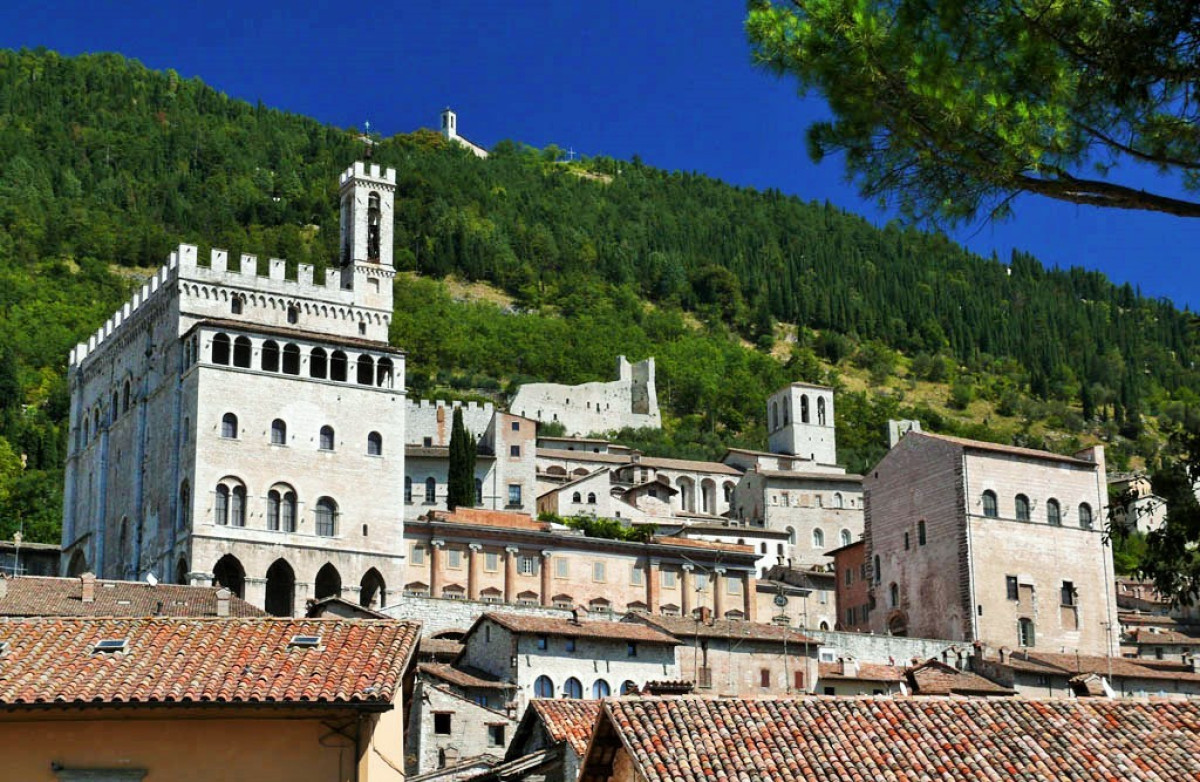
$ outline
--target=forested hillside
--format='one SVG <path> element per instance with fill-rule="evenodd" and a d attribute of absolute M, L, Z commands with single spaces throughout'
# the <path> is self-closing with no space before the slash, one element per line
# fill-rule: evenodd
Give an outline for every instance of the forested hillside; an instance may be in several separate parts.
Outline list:
<path fill-rule="evenodd" d="M 762 401 L 768 391 L 794 378 L 833 382 L 846 388 L 837 405 L 842 458 L 852 469 L 863 470 L 883 452 L 882 424 L 890 416 L 917 416 L 933 428 L 1065 449 L 1096 437 L 1108 441 L 1116 464 L 1155 453 L 1157 423 L 1198 402 L 1197 341 L 1186 314 L 1085 270 L 1050 271 L 1025 254 L 1001 261 L 973 256 L 942 236 L 891 225 L 879 230 L 850 213 L 782 194 L 732 187 L 707 177 L 604 158 L 562 163 L 557 153 L 503 141 L 484 162 L 425 131 L 374 140 L 372 161 L 398 168 L 396 259 L 401 268 L 392 341 L 408 350 L 412 393 L 502 394 L 524 379 L 582 382 L 610 377 L 616 353 L 659 357 L 659 395 L 669 414 L 666 432 L 625 434 L 654 452 L 713 456 L 723 443 L 763 444 Z M 152 71 L 114 54 L 65 59 L 51 52 L 0 52 L 0 537 L 23 522 L 28 538 L 56 539 L 66 410 L 65 357 L 70 347 L 105 319 L 135 283 L 182 241 L 318 265 L 336 256 L 336 175 L 368 149 L 357 132 L 231 99 L 199 82 Z"/>

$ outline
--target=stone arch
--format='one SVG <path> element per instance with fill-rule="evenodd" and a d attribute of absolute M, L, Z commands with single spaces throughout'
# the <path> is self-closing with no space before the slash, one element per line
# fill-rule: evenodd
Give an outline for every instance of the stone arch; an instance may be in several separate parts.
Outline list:
<path fill-rule="evenodd" d="M 386 606 L 386 589 L 385 582 L 381 574 L 374 568 L 370 568 L 360 581 L 360 604 L 365 607 L 372 608 L 381 608 Z"/>
<path fill-rule="evenodd" d="M 805 424 L 810 423 L 810 408 L 809 397 L 806 395 L 801 395 L 801 423 Z"/>
<path fill-rule="evenodd" d="M 700 489 L 701 505 L 702 512 L 706 514 L 716 514 L 716 483 L 710 478 L 706 478 L 701 481 Z"/>
<path fill-rule="evenodd" d="M 265 610 L 270 614 L 283 617 L 291 617 L 294 613 L 295 589 L 295 572 L 285 559 L 279 558 L 268 569 L 266 575 L 267 582 L 266 587 Z"/>
<path fill-rule="evenodd" d="M 908 633 L 908 624 L 907 617 L 904 611 L 900 610 L 895 610 L 890 613 L 887 618 L 887 630 L 890 635 L 901 637 L 906 637 Z"/>
<path fill-rule="evenodd" d="M 680 495 L 680 506 L 683 511 L 688 512 L 695 512 L 695 482 L 690 478 L 685 476 L 681 476 L 676 479 L 676 485 Z"/>
<path fill-rule="evenodd" d="M 330 563 L 325 563 L 318 572 L 314 584 L 314 597 L 319 600 L 326 597 L 341 597 L 342 579 L 336 568 Z"/>
<path fill-rule="evenodd" d="M 76 550 L 72 555 L 69 561 L 66 575 L 69 577 L 77 577 L 88 571 L 88 566 L 86 557 L 81 550 Z"/>
<path fill-rule="evenodd" d="M 177 561 L 175 576 L 175 583 L 181 585 L 186 585 L 189 583 L 188 576 L 188 568 L 186 558 L 182 557 Z"/>
<path fill-rule="evenodd" d="M 226 554 L 217 561 L 212 570 L 214 586 L 218 584 L 228 589 L 235 595 L 239 597 L 244 597 L 245 577 L 245 570 L 239 560 L 231 554 Z"/>

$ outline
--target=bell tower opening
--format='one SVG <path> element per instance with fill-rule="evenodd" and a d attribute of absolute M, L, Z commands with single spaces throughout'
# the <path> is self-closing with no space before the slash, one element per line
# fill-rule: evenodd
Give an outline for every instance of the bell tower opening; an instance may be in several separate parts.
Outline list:
<path fill-rule="evenodd" d="M 380 204 L 380 195 L 376 192 L 371 192 L 368 197 L 367 246 L 367 260 L 379 264 L 380 258 L 381 211 Z"/>

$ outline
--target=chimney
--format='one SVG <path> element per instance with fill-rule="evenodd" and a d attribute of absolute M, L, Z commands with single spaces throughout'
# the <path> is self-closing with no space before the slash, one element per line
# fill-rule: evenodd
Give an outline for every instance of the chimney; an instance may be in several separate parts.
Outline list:
<path fill-rule="evenodd" d="M 83 603 L 93 603 L 95 600 L 95 587 L 96 577 L 94 573 L 88 572 L 80 575 L 81 587 L 81 599 Z"/>
<path fill-rule="evenodd" d="M 711 609 L 705 605 L 699 608 L 699 619 L 702 624 L 709 625 L 713 625 L 713 614 Z"/>
<path fill-rule="evenodd" d="M 231 591 L 223 587 L 216 591 L 216 617 L 230 617 L 230 605 Z"/>
<path fill-rule="evenodd" d="M 854 677 L 858 675 L 859 671 L 859 667 L 857 661 L 852 657 L 844 657 L 839 659 L 841 676 Z"/>

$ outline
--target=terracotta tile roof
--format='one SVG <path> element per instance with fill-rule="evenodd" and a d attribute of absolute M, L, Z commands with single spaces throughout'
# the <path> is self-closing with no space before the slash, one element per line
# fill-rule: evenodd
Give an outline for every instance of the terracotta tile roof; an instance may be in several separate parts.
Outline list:
<path fill-rule="evenodd" d="M 569 637 L 603 639 L 677 645 L 678 641 L 674 637 L 646 625 L 602 620 L 574 622 L 566 619 L 511 613 L 490 612 L 484 614 L 479 621 L 487 618 L 512 632 Z"/>
<path fill-rule="evenodd" d="M 906 677 L 915 695 L 1015 695 L 1015 690 L 1003 686 L 971 672 L 957 669 L 952 666 L 932 660 L 906 671 Z"/>
<path fill-rule="evenodd" d="M 1013 652 L 1006 657 L 1004 664 L 1021 671 L 1043 674 L 1072 676 L 1081 673 L 1094 673 L 1108 678 L 1111 669 L 1114 678 L 1156 679 L 1200 682 L 1200 674 L 1168 670 L 1157 670 L 1129 658 L 1081 655 L 1045 652 L 1033 650 L 1026 652 Z"/>
<path fill-rule="evenodd" d="M 453 511 L 434 510 L 427 514 L 427 520 L 439 522 L 468 524 L 482 526 L 545 531 L 550 527 L 547 523 L 537 521 L 528 514 L 506 511 L 459 508 Z"/>
<path fill-rule="evenodd" d="M 1138 701 L 985 699 L 863 699 L 829 698 L 745 700 L 685 697 L 681 699 L 614 699 L 605 702 L 597 745 L 614 728 L 644 782 L 712 782 L 718 780 L 797 782 L 812 780 L 1068 780 L 1083 782 L 1194 780 L 1200 775 L 1200 704 Z"/>
<path fill-rule="evenodd" d="M 82 601 L 82 581 L 78 578 L 22 576 L 6 579 L 0 589 L 0 616 L 14 617 L 51 616 L 148 616 L 213 617 L 217 615 L 216 594 L 220 587 L 209 587 L 160 584 L 153 587 L 143 582 L 95 580 L 95 601 L 87 603 Z M 236 617 L 266 616 L 265 612 L 235 596 L 230 596 L 230 615 Z"/>
<path fill-rule="evenodd" d="M 51 704 L 305 704 L 358 705 L 388 708 L 400 692 L 402 677 L 419 637 L 419 623 L 390 620 L 278 619 L 84 618 L 41 618 L 0 621 L 0 707 L 14 707 Z M 94 645 L 105 639 L 126 639 L 124 652 L 94 652 Z M 319 636 L 317 648 L 290 647 L 290 640 L 297 635 Z"/>
<path fill-rule="evenodd" d="M 843 674 L 841 663 L 818 663 L 818 674 L 820 679 L 875 682 L 897 683 L 904 680 L 904 669 L 896 666 L 868 663 L 859 663 L 855 674 Z"/>
<path fill-rule="evenodd" d="M 725 619 L 714 619 L 708 624 L 689 617 L 640 614 L 631 614 L 627 621 L 638 622 L 657 628 L 682 640 L 698 638 L 747 639 L 771 643 L 808 644 L 819 645 L 818 641 L 811 639 L 796 631 L 780 625 Z"/>
<path fill-rule="evenodd" d="M 701 461 L 642 456 L 639 464 L 657 469 L 667 469 L 720 474 L 732 476 L 740 476 L 743 471 L 720 462 Z"/>
<path fill-rule="evenodd" d="M 459 641 L 448 639 L 432 638 L 422 637 L 420 641 L 418 650 L 421 655 L 436 657 L 456 657 L 462 650 L 464 645 Z"/>
<path fill-rule="evenodd" d="M 601 707 L 601 700 L 557 699 L 535 699 L 530 701 L 530 706 L 544 725 L 551 738 L 556 742 L 566 741 L 577 756 L 583 756 L 585 752 Z"/>
<path fill-rule="evenodd" d="M 735 551 L 742 553 L 756 553 L 754 546 L 715 541 L 710 541 L 687 538 L 655 536 L 649 542 L 661 545 L 680 546 L 703 549 Z"/>
<path fill-rule="evenodd" d="M 975 440 L 934 433 L 912 431 L 907 434 L 921 437 L 925 437 L 948 442 L 972 450 L 987 451 L 1044 460 L 1064 462 L 1084 466 L 1097 467 L 1096 463 L 1071 456 L 1067 456 L 1047 451 Z"/>
<path fill-rule="evenodd" d="M 1200 644 L 1200 639 L 1174 631 L 1152 630 L 1144 628 L 1138 628 L 1131 632 L 1133 643 L 1140 645 L 1195 645 Z"/>
<path fill-rule="evenodd" d="M 806 472 L 783 470 L 757 469 L 759 473 L 765 477 L 775 479 L 791 479 L 811 481 L 824 481 L 854 483 L 861 483 L 863 479 L 860 474 L 824 472 Z"/>
<path fill-rule="evenodd" d="M 470 688 L 482 688 L 506 690 L 516 689 L 517 685 L 509 682 L 504 682 L 486 672 L 470 667 L 457 667 L 445 664 L 420 664 L 419 671 L 459 687 Z"/>

